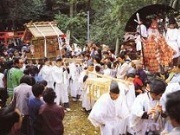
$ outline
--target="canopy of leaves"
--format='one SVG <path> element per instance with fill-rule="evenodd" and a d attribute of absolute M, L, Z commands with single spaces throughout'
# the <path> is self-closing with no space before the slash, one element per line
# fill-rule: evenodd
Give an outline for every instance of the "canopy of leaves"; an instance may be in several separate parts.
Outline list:
<path fill-rule="evenodd" d="M 77 43 L 82 44 L 86 41 L 86 14 L 83 12 L 77 14 L 73 17 L 69 17 L 68 15 L 62 14 L 60 13 L 55 15 L 55 19 L 57 20 L 59 28 L 63 31 L 66 32 L 68 30 L 70 30 L 71 34 L 72 41 Z"/>
<path fill-rule="evenodd" d="M 8 15 L 9 19 L 14 20 L 40 20 L 44 13 L 44 6 L 45 6 L 43 2 L 43 0 L 7 0 L 9 6 L 8 7 L 9 14 Z"/>

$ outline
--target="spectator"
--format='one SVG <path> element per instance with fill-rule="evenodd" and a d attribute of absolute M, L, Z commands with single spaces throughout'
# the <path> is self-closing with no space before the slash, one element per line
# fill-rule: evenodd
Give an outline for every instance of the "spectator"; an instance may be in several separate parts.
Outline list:
<path fill-rule="evenodd" d="M 43 98 L 46 103 L 42 105 L 39 111 L 39 117 L 42 128 L 41 126 L 41 131 L 43 135 L 63 135 L 64 131 L 63 120 L 65 114 L 64 111 L 63 107 L 59 106 L 54 103 L 54 99 L 56 98 L 56 95 L 53 89 L 51 88 L 46 88 L 43 94 Z"/>
<path fill-rule="evenodd" d="M 167 96 L 166 109 L 166 111 L 170 119 L 171 123 L 172 124 L 174 128 L 168 135 L 179 135 L 180 133 L 180 114 L 179 116 L 180 112 L 180 90 L 177 91 L 172 93 Z"/>
<path fill-rule="evenodd" d="M 29 112 L 31 124 L 32 134 L 34 134 L 32 133 L 36 134 L 36 131 L 37 119 L 40 107 L 44 102 L 41 99 L 45 86 L 41 84 L 36 84 L 32 86 L 32 91 L 33 95 L 30 97 L 28 102 Z"/>
<path fill-rule="evenodd" d="M 13 92 L 14 88 L 20 84 L 20 80 L 23 75 L 23 72 L 24 71 L 20 70 L 23 66 L 23 60 L 19 58 L 14 58 L 14 62 L 13 60 L 14 66 L 8 71 L 7 76 L 7 87 L 8 93 L 11 98 L 13 97 Z"/>
<path fill-rule="evenodd" d="M 5 108 L 4 107 L 1 111 L 0 109 L 0 135 L 18 135 L 21 133 L 19 132 L 21 127 L 22 122 L 22 118 L 23 118 L 20 113 L 18 109 L 14 109 L 14 108 L 10 106 Z"/>
<path fill-rule="evenodd" d="M 125 56 L 121 54 L 117 57 L 117 59 L 119 63 L 119 65 L 117 71 L 117 78 L 120 79 L 124 79 L 124 78 L 127 74 L 128 69 L 129 71 L 130 66 L 130 62 L 126 60 Z"/>
<path fill-rule="evenodd" d="M 8 97 L 7 90 L 4 88 L 0 88 L 0 108 L 3 107 L 7 106 L 6 105 L 6 102 Z"/>
<path fill-rule="evenodd" d="M 21 78 L 20 83 L 20 85 L 16 87 L 15 86 L 13 99 L 12 101 L 12 105 L 18 109 L 19 109 L 21 114 L 24 115 L 23 123 L 22 124 L 21 133 L 23 133 L 27 135 L 31 135 L 30 128 L 29 113 L 28 100 L 31 95 L 33 95 L 32 92 L 32 81 L 30 76 L 26 75 L 25 75 Z"/>

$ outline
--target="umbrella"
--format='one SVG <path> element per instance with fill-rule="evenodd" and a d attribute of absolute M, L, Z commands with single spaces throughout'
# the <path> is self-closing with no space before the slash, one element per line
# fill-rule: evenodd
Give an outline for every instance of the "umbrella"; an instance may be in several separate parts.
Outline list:
<path fill-rule="evenodd" d="M 137 23 L 133 20 L 135 19 L 137 20 L 136 14 L 139 13 L 141 21 L 142 20 L 144 21 L 142 22 L 146 22 L 144 23 L 147 27 L 148 23 L 147 25 L 146 23 L 151 21 L 150 20 L 148 17 L 149 16 L 161 14 L 166 14 L 177 11 L 171 7 L 167 5 L 159 4 L 152 4 L 154 5 L 149 5 L 140 9 L 133 14 L 128 21 L 126 25 L 125 30 L 127 32 L 136 32 Z"/>

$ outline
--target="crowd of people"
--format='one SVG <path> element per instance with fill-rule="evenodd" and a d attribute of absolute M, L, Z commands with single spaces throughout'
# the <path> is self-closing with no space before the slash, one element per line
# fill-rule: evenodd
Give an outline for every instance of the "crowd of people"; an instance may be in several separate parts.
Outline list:
<path fill-rule="evenodd" d="M 61 135 L 64 133 L 63 120 L 66 112 L 71 111 L 70 100 L 77 102 L 82 101 L 82 110 L 89 113 L 88 118 L 94 126 L 99 127 L 102 135 L 156 135 L 160 134 L 164 135 L 168 133 L 174 135 L 179 134 L 180 120 L 179 116 L 180 110 L 180 100 L 179 96 L 180 84 L 180 66 L 177 62 L 176 56 L 179 51 L 171 54 L 173 56 L 170 62 L 168 58 L 168 64 L 162 66 L 169 67 L 162 71 L 152 66 L 157 66 L 153 61 L 148 59 L 148 63 L 149 71 L 144 70 L 143 64 L 141 60 L 133 60 L 126 50 L 121 50 L 119 54 L 115 55 L 112 49 L 106 46 L 100 46 L 94 43 L 91 43 L 84 47 L 84 49 L 77 48 L 67 49 L 63 56 L 52 59 L 44 58 L 40 60 L 28 60 L 25 54 L 27 52 L 21 48 L 21 50 L 14 49 L 8 53 L 5 49 L 0 58 L 0 103 L 1 107 L 0 114 L 0 134 L 4 135 L 9 134 L 16 135 L 20 134 L 25 135 Z M 108 76 L 118 81 L 112 81 L 110 87 L 110 91 L 100 96 L 100 98 L 90 102 L 89 98 L 89 90 L 86 82 L 90 79 L 101 77 L 103 79 Z M 154 41 L 159 40 L 153 38 L 153 44 L 151 40 L 144 41 L 146 48 L 148 45 L 156 45 Z M 147 52 L 152 55 L 145 56 L 145 59 L 156 55 L 152 52 Z M 73 59 L 70 63 L 65 57 Z M 174 66 L 168 65 L 173 61 Z M 161 59 L 155 62 L 162 62 Z M 163 63 L 159 63 L 159 66 Z"/>

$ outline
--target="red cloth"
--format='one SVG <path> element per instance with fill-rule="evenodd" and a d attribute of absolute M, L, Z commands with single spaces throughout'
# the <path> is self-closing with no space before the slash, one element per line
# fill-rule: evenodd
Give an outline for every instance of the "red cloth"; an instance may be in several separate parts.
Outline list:
<path fill-rule="evenodd" d="M 143 85 L 142 80 L 138 77 L 135 77 L 133 81 L 134 85 L 144 86 Z"/>

